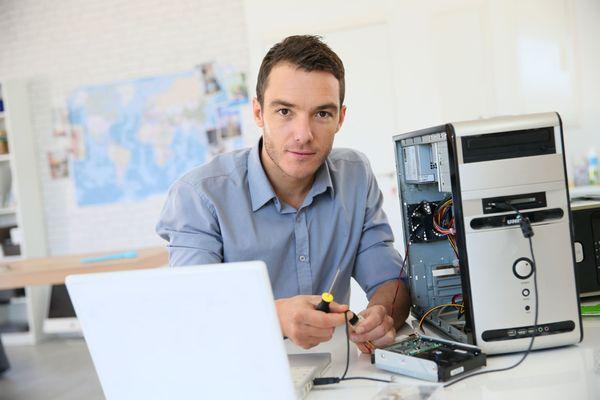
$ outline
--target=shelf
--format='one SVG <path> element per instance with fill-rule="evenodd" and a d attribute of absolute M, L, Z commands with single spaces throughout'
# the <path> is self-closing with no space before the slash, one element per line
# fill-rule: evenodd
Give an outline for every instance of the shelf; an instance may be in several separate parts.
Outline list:
<path fill-rule="evenodd" d="M 16 207 L 9 207 L 5 208 L 0 208 L 0 215 L 5 215 L 16 214 Z"/>
<path fill-rule="evenodd" d="M 12 305 L 16 305 L 25 304 L 27 303 L 27 299 L 26 296 L 21 296 L 17 297 L 13 297 L 9 300 L 9 304 Z"/>
<path fill-rule="evenodd" d="M 26 332 L 10 332 L 2 333 L 2 341 L 5 346 L 10 346 L 31 345 L 36 343 L 36 339 L 32 331 L 28 331 Z"/>
<path fill-rule="evenodd" d="M 14 80 L 0 81 L 0 95 L 4 106 L 0 111 L 0 130 L 6 133 L 6 143 L 0 142 L 3 151 L 8 150 L 8 154 L 0 154 L 0 168 L 5 175 L 10 173 L 12 195 L 6 196 L 9 200 L 0 206 L 0 229 L 4 239 L 8 236 L 7 229 L 17 225 L 21 232 L 21 251 L 28 251 L 22 256 L 0 256 L 0 266 L 13 265 L 27 257 L 33 258 L 42 257 L 47 254 L 44 221 L 45 220 L 39 172 L 31 162 L 39 157 L 36 150 L 36 138 L 32 123 L 31 93 L 29 91 L 29 80 Z M 25 299 L 16 300 L 16 304 L 9 304 L 10 312 L 11 321 L 20 321 L 28 323 L 28 332 L 7 333 L 2 335 L 6 344 L 28 343 L 32 344 L 43 338 L 43 322 L 48 310 L 49 287 L 44 285 L 29 286 L 24 284 L 25 288 Z M 8 254 L 19 253 L 13 248 L 5 247 Z M 0 284 L 7 282 L 3 274 L 0 278 Z M 0 316 L 0 324 L 4 323 Z"/>

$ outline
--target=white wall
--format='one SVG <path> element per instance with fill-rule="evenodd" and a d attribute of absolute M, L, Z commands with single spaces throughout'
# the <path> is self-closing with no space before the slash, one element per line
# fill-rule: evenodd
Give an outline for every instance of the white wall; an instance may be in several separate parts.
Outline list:
<path fill-rule="evenodd" d="M 600 20 L 600 0 L 577 0 L 574 12 L 574 31 L 576 52 L 580 77 L 579 85 L 581 97 L 579 101 L 581 109 L 579 126 L 569 130 L 566 146 L 571 163 L 587 152 L 590 146 L 594 146 L 600 154 Z"/>
<path fill-rule="evenodd" d="M 33 0 L 2 0 L 0 4 L 0 78 L 23 77 L 32 80 L 30 91 L 33 111 L 33 126 L 40 156 L 31 163 L 41 169 L 49 250 L 51 254 L 75 253 L 143 247 L 163 243 L 153 232 L 165 196 L 159 196 L 137 203 L 87 207 L 76 207 L 73 184 L 69 180 L 51 181 L 46 160 L 46 152 L 52 144 L 52 106 L 63 101 L 76 88 L 83 85 L 106 83 L 127 79 L 189 70 L 201 62 L 213 61 L 245 71 L 247 67 L 248 53 L 246 48 L 244 16 L 241 1 L 202 0 L 198 1 L 174 0 L 168 2 L 159 0 L 93 0 L 88 1 L 64 0 L 53 2 Z"/>

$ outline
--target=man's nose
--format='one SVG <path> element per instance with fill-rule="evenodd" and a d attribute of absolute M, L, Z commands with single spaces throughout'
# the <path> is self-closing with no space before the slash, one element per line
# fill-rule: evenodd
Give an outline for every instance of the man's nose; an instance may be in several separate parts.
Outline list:
<path fill-rule="evenodd" d="M 294 139 L 296 143 L 307 143 L 313 140 L 313 136 L 309 116 L 303 117 L 305 116 L 296 119 L 294 129 Z"/>

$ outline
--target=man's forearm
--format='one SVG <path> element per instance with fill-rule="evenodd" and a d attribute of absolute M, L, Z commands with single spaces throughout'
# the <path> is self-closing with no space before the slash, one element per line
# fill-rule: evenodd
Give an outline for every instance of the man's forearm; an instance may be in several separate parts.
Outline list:
<path fill-rule="evenodd" d="M 407 288 L 401 280 L 392 280 L 382 284 L 375 292 L 370 301 L 368 306 L 378 305 L 382 305 L 386 308 L 387 312 L 394 320 L 394 326 L 397 330 L 403 325 L 408 316 L 410 305 L 410 299 Z"/>

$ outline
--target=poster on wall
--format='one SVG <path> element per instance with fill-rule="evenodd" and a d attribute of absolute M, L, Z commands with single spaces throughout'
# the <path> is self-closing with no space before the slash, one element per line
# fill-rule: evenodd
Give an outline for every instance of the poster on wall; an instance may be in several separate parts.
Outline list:
<path fill-rule="evenodd" d="M 47 160 L 49 173 L 52 180 L 61 180 L 69 177 L 69 150 L 71 130 L 68 117 L 68 109 L 63 106 L 55 106 L 52 110 L 52 148 L 47 151 Z"/>
<path fill-rule="evenodd" d="M 207 161 L 216 154 L 246 146 L 242 131 L 242 107 L 248 107 L 248 98 L 244 75 L 231 69 L 221 69 L 214 63 L 206 63 L 192 70 L 175 74 L 137 79 L 105 85 L 78 88 L 68 99 L 69 118 L 72 129 L 70 150 L 72 157 L 72 177 L 79 206 L 101 205 L 125 201 L 140 201 L 150 196 L 165 193 L 170 185 L 182 174 Z"/>
<path fill-rule="evenodd" d="M 47 158 L 50 174 L 52 179 L 55 180 L 67 178 L 69 177 L 69 160 L 67 152 L 63 150 L 55 150 L 47 152 Z"/>

